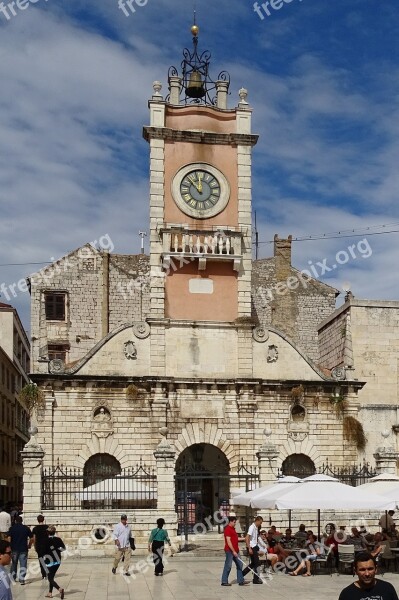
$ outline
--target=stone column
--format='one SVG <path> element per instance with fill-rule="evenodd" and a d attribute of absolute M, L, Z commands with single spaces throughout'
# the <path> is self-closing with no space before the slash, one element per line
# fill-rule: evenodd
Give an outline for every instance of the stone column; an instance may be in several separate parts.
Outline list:
<path fill-rule="evenodd" d="M 271 430 L 263 430 L 266 438 L 264 443 L 257 454 L 259 471 L 259 486 L 265 486 L 276 481 L 278 471 L 277 464 L 278 450 L 276 446 L 269 442 L 269 438 L 271 434 Z"/>
<path fill-rule="evenodd" d="M 227 99 L 229 84 L 227 81 L 219 80 L 217 81 L 216 81 L 217 103 L 217 107 L 223 109 L 227 109 Z"/>
<path fill-rule="evenodd" d="M 25 446 L 21 453 L 23 465 L 23 488 L 24 510 L 24 514 L 31 513 L 38 515 L 41 511 L 41 490 L 42 468 L 43 460 L 45 453 L 43 449 L 37 442 L 35 436 L 37 432 L 37 428 L 33 426 L 30 430 L 31 436 L 30 440 Z"/>
<path fill-rule="evenodd" d="M 169 92 L 170 90 L 169 103 L 172 105 L 179 105 L 180 103 L 180 95 L 181 85 L 182 79 L 178 76 L 171 76 L 169 79 Z"/>
<path fill-rule="evenodd" d="M 158 445 L 154 453 L 156 461 L 157 483 L 157 508 L 159 513 L 174 511 L 175 501 L 175 484 L 174 480 L 175 466 L 175 452 L 169 443 L 166 437 L 168 431 L 166 427 L 162 427 L 159 431 L 163 437 L 161 441 Z"/>

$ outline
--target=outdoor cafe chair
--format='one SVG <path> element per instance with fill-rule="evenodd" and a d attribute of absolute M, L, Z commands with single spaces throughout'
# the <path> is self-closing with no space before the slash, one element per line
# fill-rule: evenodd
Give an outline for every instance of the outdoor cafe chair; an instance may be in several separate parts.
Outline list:
<path fill-rule="evenodd" d="M 353 565 L 355 556 L 354 545 L 338 544 L 339 567 L 339 571 L 342 565 L 344 570 L 348 567 L 350 567 L 353 575 Z"/>
<path fill-rule="evenodd" d="M 385 546 L 383 550 L 380 554 L 380 558 L 385 568 L 386 566 L 389 571 L 389 567 L 392 560 L 396 565 L 397 558 L 396 554 L 393 553 L 391 549 L 390 542 L 388 542 Z"/>
<path fill-rule="evenodd" d="M 318 565 L 324 564 L 325 568 L 329 568 L 329 572 L 331 577 L 332 577 L 332 568 L 334 560 L 333 551 L 333 546 L 331 545 L 328 549 L 328 551 L 326 555 L 320 556 L 317 557 L 316 561 L 313 562 L 311 566 L 312 568 L 312 574 L 315 575 L 317 570 L 317 565 L 320 564 Z"/>

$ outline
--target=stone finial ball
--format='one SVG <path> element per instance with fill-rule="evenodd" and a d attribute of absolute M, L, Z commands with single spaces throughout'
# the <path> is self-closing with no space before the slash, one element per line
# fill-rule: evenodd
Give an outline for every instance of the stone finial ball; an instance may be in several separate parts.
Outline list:
<path fill-rule="evenodd" d="M 199 31 L 199 27 L 197 25 L 193 25 L 191 28 L 191 32 L 194 36 L 198 36 Z"/>

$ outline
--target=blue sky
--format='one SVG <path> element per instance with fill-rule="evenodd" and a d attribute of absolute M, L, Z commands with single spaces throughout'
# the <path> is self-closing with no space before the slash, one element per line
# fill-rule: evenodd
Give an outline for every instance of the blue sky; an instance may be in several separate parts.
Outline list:
<path fill-rule="evenodd" d="M 340 289 L 349 285 L 357 298 L 399 299 L 397 234 L 370 235 L 399 229 L 398 183 L 399 125 L 399 14 L 397 0 L 291 0 L 261 19 L 253 9 L 253 1 L 197 0 L 197 21 L 200 27 L 200 48 L 212 51 L 212 75 L 226 68 L 231 76 L 229 106 L 237 105 L 239 87 L 247 87 L 253 111 L 253 130 L 261 136 L 253 154 L 253 203 L 257 213 L 261 257 L 271 256 L 273 235 L 300 237 L 347 231 L 349 236 L 293 243 L 293 264 L 301 269 L 320 263 L 335 265 L 337 252 L 347 252 L 350 260 L 323 274 L 323 280 Z M 0 72 L 2 93 L 0 97 L 0 264 L 46 262 L 108 233 L 118 253 L 138 253 L 140 246 L 139 230 L 148 230 L 148 146 L 142 138 L 142 126 L 148 123 L 147 99 L 152 95 L 152 82 L 160 79 L 166 92 L 168 66 L 180 64 L 183 46 L 191 46 L 192 3 L 183 0 L 149 0 L 128 17 L 119 9 L 117 0 L 39 0 L 8 19 L 0 12 Z M 41 266 L 0 266 L 0 283 L 5 289 Z M 18 291 L 11 299 L 29 330 L 29 294 Z M 352 256 L 346 249 L 354 245 Z"/>

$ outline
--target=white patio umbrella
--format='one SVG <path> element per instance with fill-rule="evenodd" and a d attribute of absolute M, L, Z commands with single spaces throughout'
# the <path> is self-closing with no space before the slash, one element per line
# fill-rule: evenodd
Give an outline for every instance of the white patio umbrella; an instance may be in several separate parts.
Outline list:
<path fill-rule="evenodd" d="M 320 510 L 388 510 L 393 508 L 395 503 L 381 495 L 366 491 L 341 483 L 337 479 L 321 474 L 316 474 L 302 480 L 301 484 L 289 489 L 284 493 L 280 494 L 278 498 L 262 499 L 257 499 L 258 508 L 293 509 L 305 509 L 309 510 L 316 509 L 318 513 L 318 533 L 320 537 Z"/>
<path fill-rule="evenodd" d="M 383 496 L 389 500 L 395 501 L 396 506 L 399 506 L 399 476 L 389 473 L 382 473 L 377 476 L 372 478 L 366 483 L 357 487 L 360 489 L 377 493 Z"/>
<path fill-rule="evenodd" d="M 380 494 L 386 494 L 384 493 L 395 489 L 399 490 L 399 476 L 389 473 L 383 473 L 369 479 L 366 483 L 356 487 L 361 490 L 368 491 Z"/>
<path fill-rule="evenodd" d="M 299 509 L 349 510 L 388 510 L 394 507 L 394 503 L 380 495 L 369 491 L 363 491 L 356 487 L 350 486 L 342 483 L 332 477 L 321 474 L 316 474 L 302 480 L 302 484 L 289 489 L 284 493 L 280 494 L 273 503 L 273 497 L 271 503 L 266 499 L 257 499 L 258 508 Z"/>
<path fill-rule="evenodd" d="M 108 479 L 102 481 L 87 487 L 83 491 L 76 494 L 76 498 L 81 501 L 100 500 L 135 500 L 144 499 L 151 500 L 157 497 L 156 489 L 152 489 L 143 482 L 138 479 L 120 478 L 116 477 Z"/>
<path fill-rule="evenodd" d="M 270 500 L 271 499 L 277 498 L 280 493 L 288 491 L 289 487 L 295 486 L 303 480 L 293 476 L 287 476 L 279 479 L 273 484 L 266 485 L 236 496 L 233 499 L 234 505 L 249 506 L 253 508 L 260 508 L 257 502 L 258 499 L 266 498 Z"/>

